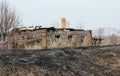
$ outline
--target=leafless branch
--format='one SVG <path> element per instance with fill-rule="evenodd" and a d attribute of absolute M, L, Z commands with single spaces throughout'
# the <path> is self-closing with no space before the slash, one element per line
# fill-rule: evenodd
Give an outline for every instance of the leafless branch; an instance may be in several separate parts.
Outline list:
<path fill-rule="evenodd" d="M 0 31 L 3 36 L 4 36 L 4 41 L 5 39 L 7 34 L 11 29 L 16 27 L 20 25 L 20 20 L 18 15 L 17 17 L 15 10 L 11 8 L 10 9 L 9 3 L 5 2 L 7 1 L 2 1 L 0 4 Z"/>

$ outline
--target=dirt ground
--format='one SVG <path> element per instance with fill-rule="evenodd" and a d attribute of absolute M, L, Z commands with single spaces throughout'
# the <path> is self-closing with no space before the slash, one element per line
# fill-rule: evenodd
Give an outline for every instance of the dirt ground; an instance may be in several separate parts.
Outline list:
<path fill-rule="evenodd" d="M 57 49 L 53 49 L 35 50 L 30 51 L 20 50 L 0 50 L 0 76 L 120 76 L 120 46 L 107 46 L 105 47 L 95 47 L 77 48 L 71 48 Z"/>

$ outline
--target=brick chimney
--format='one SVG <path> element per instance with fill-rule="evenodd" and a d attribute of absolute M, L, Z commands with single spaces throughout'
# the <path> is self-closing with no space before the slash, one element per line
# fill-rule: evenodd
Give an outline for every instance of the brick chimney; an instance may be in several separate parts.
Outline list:
<path fill-rule="evenodd" d="M 67 19 L 63 18 L 61 20 L 61 26 L 62 28 L 66 28 L 66 20 Z"/>

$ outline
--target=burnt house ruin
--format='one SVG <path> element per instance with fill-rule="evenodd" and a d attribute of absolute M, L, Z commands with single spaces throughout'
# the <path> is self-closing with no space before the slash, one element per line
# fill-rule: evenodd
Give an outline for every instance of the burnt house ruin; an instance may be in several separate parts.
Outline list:
<path fill-rule="evenodd" d="M 25 49 L 27 50 L 32 49 L 30 50 L 39 49 L 45 49 L 58 48 L 73 47 L 71 48 L 80 47 L 93 46 L 97 46 L 99 41 L 99 39 L 96 39 L 92 38 L 92 35 L 91 30 L 85 30 L 69 28 L 66 28 L 66 19 L 64 18 L 62 18 L 61 23 L 62 21 L 61 27 L 63 28 L 53 28 L 55 27 L 44 28 L 37 26 L 37 29 L 35 25 L 28 27 L 18 28 L 14 28 L 7 37 L 6 42 L 7 40 L 7 46 L 6 44 L 7 49 Z"/>
<path fill-rule="evenodd" d="M 92 35 L 90 30 L 85 31 L 85 30 L 76 29 L 66 28 L 57 28 L 51 27 L 49 28 L 42 28 L 30 31 L 31 30 L 20 30 L 14 29 L 8 37 L 7 40 L 7 48 L 10 49 L 15 49 L 13 48 L 22 49 L 34 49 L 32 50 L 36 49 L 40 49 L 53 48 L 58 48 L 73 47 L 89 46 L 92 46 Z"/>

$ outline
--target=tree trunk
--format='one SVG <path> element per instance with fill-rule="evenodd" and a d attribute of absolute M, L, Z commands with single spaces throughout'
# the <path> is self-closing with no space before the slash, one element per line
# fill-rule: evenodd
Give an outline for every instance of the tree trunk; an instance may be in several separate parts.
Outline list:
<path fill-rule="evenodd" d="M 6 34 L 3 34 L 3 40 L 5 43 L 6 39 Z"/>

